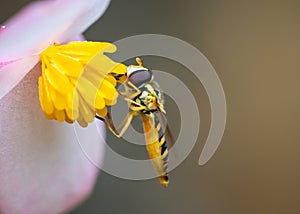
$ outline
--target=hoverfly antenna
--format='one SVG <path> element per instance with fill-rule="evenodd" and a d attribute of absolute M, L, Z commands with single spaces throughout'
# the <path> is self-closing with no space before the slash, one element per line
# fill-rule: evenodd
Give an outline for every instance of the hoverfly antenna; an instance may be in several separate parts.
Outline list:
<path fill-rule="evenodd" d="M 142 61 L 138 56 L 136 59 L 137 64 L 142 67 L 144 67 L 142 65 Z"/>

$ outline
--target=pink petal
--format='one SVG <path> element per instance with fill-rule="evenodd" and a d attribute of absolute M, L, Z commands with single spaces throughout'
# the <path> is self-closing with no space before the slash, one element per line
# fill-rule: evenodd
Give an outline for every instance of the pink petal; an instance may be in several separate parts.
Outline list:
<path fill-rule="evenodd" d="M 40 67 L 37 65 L 13 90 L 0 100 L 0 202 L 0 213 L 5 214 L 9 214 L 28 213 L 32 214 L 39 213 L 47 214 L 60 213 L 69 210 L 87 197 L 92 189 L 95 181 L 98 170 L 87 158 L 79 145 L 72 125 L 55 121 L 50 121 L 45 118 L 40 108 L 38 95 L 37 80 L 40 74 Z M 78 129 L 76 133 L 80 139 L 85 151 L 90 155 L 92 155 L 91 159 L 101 163 L 103 156 L 103 143 L 97 133 L 96 126 L 92 124 L 86 129 Z"/>
<path fill-rule="evenodd" d="M 0 32 L 0 61 L 8 61 L 18 59 L 28 55 L 37 54 L 47 47 L 55 42 L 61 43 L 67 41 L 72 36 L 80 34 L 84 31 L 103 14 L 109 4 L 110 0 L 55 0 L 57 1 L 49 0 L 45 1 L 38 1 L 29 5 L 16 15 L 5 23 L 6 28 Z"/>
<path fill-rule="evenodd" d="M 39 56 L 29 56 L 24 58 L 8 64 L 2 67 L 2 70 L 0 67 L 0 99 L 4 96 L 22 80 L 27 73 L 27 71 L 29 71 L 37 64 L 39 60 Z"/>
<path fill-rule="evenodd" d="M 46 120 L 39 105 L 37 79 L 40 74 L 40 66 L 36 65 L 29 74 L 28 72 L 36 63 L 36 57 L 30 55 L 36 54 L 54 42 L 62 42 L 75 39 L 71 37 L 81 33 L 104 12 L 109 2 L 108 0 L 58 0 L 56 1 L 42 1 L 31 4 L 20 13 L 6 23 L 6 28 L 0 30 L 0 65 L 4 66 L 0 69 L 0 186 L 0 213 L 46 213 L 60 213 L 71 209 L 88 196 L 95 182 L 98 170 L 89 160 L 79 145 L 72 125 Z M 91 124 L 87 129 L 80 129 L 76 134 L 81 139 L 81 143 L 87 154 L 91 155 L 91 159 L 98 164 L 102 163 L 103 153 L 103 141 L 97 133 L 96 126 Z M 15 86 L 25 75 L 25 77 L 15 88 Z M 4 61 L 15 61 L 8 64 Z M 102 125 L 100 133 L 104 133 Z M 100 3 L 102 7 L 97 7 Z"/>
<path fill-rule="evenodd" d="M 80 34 L 103 14 L 109 4 L 110 0 L 55 0 L 57 1 L 50 0 L 46 1 L 38 1 L 29 5 L 11 19 L 6 22 L 6 28 L 1 27 L 0 34 L 0 99 L 19 82 L 36 63 L 36 59 L 29 57 L 37 54 L 48 46 L 56 42 L 62 43 L 71 40 L 75 36 Z M 7 62 L 15 61 L 16 62 L 10 63 Z M 14 72 L 7 72 L 10 70 Z"/>

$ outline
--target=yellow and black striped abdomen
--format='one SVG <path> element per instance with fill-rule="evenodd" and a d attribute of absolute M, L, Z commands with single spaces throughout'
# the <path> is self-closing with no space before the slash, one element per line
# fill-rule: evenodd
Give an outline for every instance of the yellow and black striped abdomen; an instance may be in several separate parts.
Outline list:
<path fill-rule="evenodd" d="M 158 119 L 153 113 L 149 112 L 149 114 L 141 114 L 143 122 L 144 132 L 146 141 L 146 145 L 148 152 L 149 156 L 151 160 L 155 170 L 159 177 L 160 182 L 162 186 L 167 187 L 169 182 L 168 177 L 167 170 L 168 154 L 168 150 L 166 142 L 165 135 L 163 128 Z"/>

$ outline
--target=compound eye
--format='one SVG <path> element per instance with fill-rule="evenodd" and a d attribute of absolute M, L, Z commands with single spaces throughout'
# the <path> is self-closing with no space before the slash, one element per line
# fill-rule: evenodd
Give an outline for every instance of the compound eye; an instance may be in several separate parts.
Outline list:
<path fill-rule="evenodd" d="M 130 74 L 130 76 L 128 78 L 129 81 L 137 87 L 139 87 L 148 82 L 151 81 L 152 77 L 152 72 L 149 70 L 137 70 Z"/>

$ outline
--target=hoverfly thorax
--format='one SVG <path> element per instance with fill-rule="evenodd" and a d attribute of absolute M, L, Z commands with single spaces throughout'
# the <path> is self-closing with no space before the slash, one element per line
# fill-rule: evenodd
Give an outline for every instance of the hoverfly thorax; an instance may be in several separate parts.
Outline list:
<path fill-rule="evenodd" d="M 142 104 L 144 104 L 147 108 L 146 107 L 145 111 L 159 111 L 164 112 L 163 100 L 161 96 L 161 92 L 158 90 L 154 89 L 155 84 L 151 84 L 154 82 L 150 82 L 145 84 L 144 89 L 139 97 L 140 100 Z"/>

